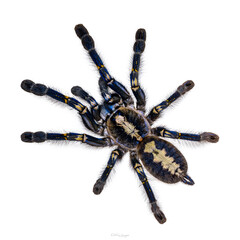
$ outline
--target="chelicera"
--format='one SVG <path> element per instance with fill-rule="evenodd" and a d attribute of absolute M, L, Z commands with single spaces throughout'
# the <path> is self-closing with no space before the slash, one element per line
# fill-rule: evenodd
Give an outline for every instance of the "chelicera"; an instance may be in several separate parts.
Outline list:
<path fill-rule="evenodd" d="M 74 98 L 66 96 L 59 92 L 42 84 L 36 84 L 30 80 L 24 80 L 21 84 L 22 89 L 39 96 L 48 96 L 56 100 L 68 105 L 78 111 L 86 128 L 92 131 L 96 134 L 101 135 L 98 138 L 90 135 L 77 133 L 46 133 L 41 131 L 37 132 L 24 132 L 21 136 L 22 141 L 27 142 L 41 142 L 54 140 L 61 141 L 77 141 L 88 144 L 95 147 L 107 147 L 116 146 L 111 154 L 106 167 L 101 176 L 96 182 L 93 188 L 94 194 L 101 194 L 109 175 L 116 162 L 119 161 L 126 152 L 130 152 L 130 160 L 135 171 L 145 190 L 149 200 L 153 214 L 159 223 L 164 223 L 167 219 L 159 207 L 144 171 L 143 164 L 147 171 L 155 177 L 160 180 L 167 183 L 175 183 L 180 181 L 192 186 L 194 182 L 187 173 L 187 163 L 183 155 L 174 145 L 162 138 L 170 138 L 194 141 L 206 141 L 214 143 L 218 141 L 219 137 L 215 133 L 205 132 L 199 134 L 183 133 L 167 129 L 161 126 L 152 128 L 154 122 L 169 105 L 194 87 L 193 81 L 189 80 L 180 85 L 174 93 L 167 99 L 154 107 L 149 113 L 145 114 L 145 109 L 146 101 L 144 92 L 140 86 L 138 79 L 141 55 L 144 51 L 146 38 L 146 31 L 143 29 L 137 29 L 133 50 L 134 50 L 132 69 L 130 76 L 131 89 L 136 100 L 136 104 L 134 104 L 133 98 L 125 87 L 111 76 L 102 61 L 95 49 L 95 45 L 93 40 L 84 26 L 81 24 L 75 27 L 76 34 L 81 39 L 83 46 L 88 52 L 100 73 L 99 86 L 103 100 L 100 105 L 96 100 L 80 87 L 76 86 L 71 89 L 72 94 L 86 101 L 90 106 L 90 110 L 83 104 Z"/>

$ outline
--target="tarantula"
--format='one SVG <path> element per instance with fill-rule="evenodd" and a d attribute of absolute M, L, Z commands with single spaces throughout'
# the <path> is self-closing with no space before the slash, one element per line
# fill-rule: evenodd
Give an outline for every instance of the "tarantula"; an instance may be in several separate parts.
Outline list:
<path fill-rule="evenodd" d="M 162 181 L 168 183 L 175 183 L 181 181 L 186 184 L 193 186 L 194 182 L 187 173 L 187 163 L 181 152 L 173 145 L 162 138 L 171 138 L 188 140 L 193 141 L 206 141 L 214 143 L 218 141 L 219 137 L 215 133 L 205 132 L 197 134 L 182 133 L 168 130 L 164 127 L 159 127 L 151 128 L 152 124 L 169 105 L 194 87 L 194 82 L 189 80 L 180 85 L 174 93 L 166 100 L 157 105 L 147 114 L 145 114 L 145 106 L 146 102 L 144 92 L 140 86 L 138 79 L 141 55 L 145 49 L 146 33 L 145 29 L 138 29 L 135 36 L 134 51 L 132 66 L 132 70 L 130 76 L 131 89 L 136 99 L 136 106 L 134 106 L 134 102 L 132 97 L 124 86 L 112 77 L 109 73 L 95 49 L 94 39 L 89 35 L 88 31 L 81 23 L 75 27 L 75 32 L 82 42 L 83 47 L 85 48 L 95 64 L 100 74 L 99 85 L 100 91 L 104 100 L 102 104 L 98 104 L 97 101 L 79 86 L 74 86 L 71 90 L 72 94 L 81 98 L 90 104 L 91 111 L 84 105 L 74 98 L 66 96 L 59 92 L 42 84 L 36 84 L 30 80 L 24 80 L 21 84 L 22 89 L 35 95 L 42 96 L 46 95 L 56 100 L 66 104 L 78 111 L 86 128 L 103 137 L 97 138 L 86 134 L 72 133 L 46 133 L 41 131 L 37 132 L 24 132 L 21 136 L 22 141 L 27 142 L 35 142 L 39 143 L 47 140 L 70 141 L 77 141 L 97 147 L 118 146 L 111 154 L 106 167 L 101 176 L 96 182 L 93 188 L 94 194 L 101 194 L 108 177 L 116 162 L 120 160 L 126 152 L 130 151 L 130 158 L 133 169 L 135 170 L 148 196 L 152 212 L 159 223 L 164 223 L 167 219 L 159 207 L 144 171 L 143 165 L 153 176 Z"/>

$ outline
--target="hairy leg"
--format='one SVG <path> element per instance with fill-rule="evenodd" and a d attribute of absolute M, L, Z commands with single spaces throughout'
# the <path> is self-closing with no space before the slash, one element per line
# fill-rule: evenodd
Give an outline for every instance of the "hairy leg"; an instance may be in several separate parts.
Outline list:
<path fill-rule="evenodd" d="M 88 30 L 81 24 L 77 25 L 76 24 L 75 31 L 77 35 L 80 39 L 81 39 L 83 47 L 87 50 L 90 56 L 97 67 L 100 75 L 101 75 L 102 79 L 107 83 L 108 87 L 109 87 L 121 96 L 121 97 L 125 103 L 126 104 L 130 104 L 134 103 L 129 93 L 125 87 L 119 82 L 112 78 L 95 49 L 95 46 L 93 38 L 89 35 Z"/>
<path fill-rule="evenodd" d="M 85 126 L 86 127 L 96 133 L 99 133 L 101 130 L 101 125 L 97 124 L 93 117 L 93 116 L 89 111 L 86 106 L 85 106 L 81 103 L 75 99 L 64 95 L 61 93 L 42 84 L 35 84 L 33 81 L 29 80 L 23 80 L 21 84 L 22 89 L 30 93 L 32 93 L 39 96 L 42 96 L 46 95 L 56 100 L 66 104 L 78 111 L 82 119 Z"/>
<path fill-rule="evenodd" d="M 149 199 L 149 201 L 151 205 L 151 209 L 154 215 L 158 222 L 162 224 L 167 221 L 165 216 L 158 206 L 154 195 L 147 178 L 145 174 L 142 166 L 137 157 L 137 156 L 136 152 L 131 152 L 130 155 L 130 157 L 132 165 L 138 176 L 140 181 L 141 181 Z"/>
<path fill-rule="evenodd" d="M 152 133 L 155 135 L 163 137 L 178 139 L 188 140 L 193 141 L 207 141 L 213 143 L 214 143 L 218 142 L 219 138 L 218 135 L 215 134 L 210 132 L 205 132 L 200 134 L 196 134 L 182 133 L 174 131 L 171 131 L 163 127 L 157 127 L 152 129 Z"/>
<path fill-rule="evenodd" d="M 148 120 L 150 124 L 151 124 L 159 117 L 161 112 L 165 109 L 173 102 L 179 98 L 181 96 L 190 90 L 194 87 L 194 85 L 193 81 L 189 80 L 185 82 L 177 88 L 177 91 L 176 91 L 166 100 L 154 107 L 150 112 L 147 117 Z"/>
<path fill-rule="evenodd" d="M 117 161 L 121 159 L 125 152 L 122 150 L 118 148 L 114 150 L 113 150 L 110 156 L 109 160 L 107 164 L 107 166 L 101 176 L 96 182 L 93 188 L 93 192 L 96 194 L 100 194 L 102 191 L 109 175 L 116 162 Z"/>
<path fill-rule="evenodd" d="M 95 99 L 91 96 L 85 91 L 80 87 L 78 86 L 74 86 L 71 90 L 72 94 L 79 97 L 83 99 L 89 103 L 91 107 L 91 112 L 95 120 L 97 121 L 101 120 L 100 113 L 100 106 Z"/>
<path fill-rule="evenodd" d="M 133 93 L 137 101 L 137 109 L 142 111 L 145 112 L 145 105 L 146 103 L 144 91 L 142 89 L 139 84 L 138 78 L 140 63 L 141 55 L 145 49 L 146 33 L 145 29 L 138 29 L 135 36 L 136 41 L 133 47 L 134 53 L 132 66 L 132 70 L 130 75 L 131 87 Z"/>
<path fill-rule="evenodd" d="M 55 141 L 77 141 L 88 144 L 89 145 L 97 147 L 103 147 L 110 146 L 112 145 L 110 140 L 108 137 L 102 138 L 96 138 L 92 136 L 86 134 L 72 133 L 64 133 L 66 134 L 58 133 L 47 133 L 40 131 L 34 133 L 32 132 L 24 132 L 21 136 L 21 140 L 24 142 L 32 143 L 33 142 L 37 142 L 37 143 L 54 140 Z"/>

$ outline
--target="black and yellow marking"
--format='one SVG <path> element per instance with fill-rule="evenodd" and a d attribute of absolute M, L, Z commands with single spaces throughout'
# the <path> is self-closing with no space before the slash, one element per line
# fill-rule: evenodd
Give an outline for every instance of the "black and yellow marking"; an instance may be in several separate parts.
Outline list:
<path fill-rule="evenodd" d="M 154 176 L 160 180 L 164 182 L 171 183 L 179 182 L 186 173 L 187 169 L 187 163 L 184 157 L 181 153 L 175 146 L 168 142 L 155 136 L 146 136 L 143 140 L 139 145 L 138 150 L 138 154 L 142 162 L 148 171 Z"/>
<path fill-rule="evenodd" d="M 139 84 L 138 77 L 140 65 L 141 54 L 144 50 L 145 46 L 146 35 L 146 31 L 143 29 L 138 29 L 138 30 L 136 33 L 135 40 L 136 40 L 133 47 L 134 52 L 132 65 L 132 69 L 130 75 L 131 88 L 133 93 L 137 100 L 137 109 L 143 111 L 144 113 L 145 109 L 145 105 L 146 103 L 144 91 L 142 89 Z"/>
<path fill-rule="evenodd" d="M 98 66 L 100 65 L 97 65 L 98 70 L 105 67 L 104 66 L 102 63 L 102 65 Z"/>
<path fill-rule="evenodd" d="M 174 158 L 172 155 L 171 157 L 169 156 L 168 155 L 165 148 L 161 149 L 158 149 L 154 140 L 153 141 L 146 143 L 144 149 L 144 153 L 149 153 L 153 154 L 153 162 L 158 163 L 160 163 L 163 169 L 169 171 L 172 175 L 176 174 L 175 175 L 179 176 L 183 173 L 182 172 L 180 168 L 180 165 L 176 163 Z"/>
<path fill-rule="evenodd" d="M 156 127 L 158 128 L 154 128 L 151 130 L 153 134 L 158 136 L 170 138 L 179 139 L 194 141 L 201 141 L 201 135 L 199 134 L 183 133 L 175 131 L 172 131 L 167 129 L 163 127 Z"/>
<path fill-rule="evenodd" d="M 96 138 L 92 136 L 86 134 L 72 133 L 46 133 L 41 131 L 33 133 L 34 132 L 24 132 L 21 136 L 22 141 L 27 142 L 43 142 L 48 140 L 61 141 L 76 141 L 88 144 L 97 147 L 102 147 L 111 145 L 110 139 L 106 137 L 104 138 Z M 115 151 L 114 156 L 117 154 Z"/>
<path fill-rule="evenodd" d="M 157 201 L 156 200 L 151 188 L 146 175 L 142 166 L 137 157 L 137 156 L 136 152 L 131 152 L 130 155 L 131 162 L 133 167 L 137 174 L 139 179 L 143 185 L 144 188 L 146 192 L 150 202 L 151 203 L 155 201 Z"/>
<path fill-rule="evenodd" d="M 123 151 L 118 148 L 118 149 L 113 150 L 111 154 L 108 162 L 106 167 L 99 180 L 102 182 L 106 182 L 107 179 L 116 162 L 116 161 L 121 159 L 124 153 Z"/>

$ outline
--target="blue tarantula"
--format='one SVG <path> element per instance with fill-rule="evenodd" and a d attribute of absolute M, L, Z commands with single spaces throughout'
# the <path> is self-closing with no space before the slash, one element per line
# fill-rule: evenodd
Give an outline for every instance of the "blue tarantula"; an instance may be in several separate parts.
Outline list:
<path fill-rule="evenodd" d="M 134 106 L 133 98 L 122 84 L 114 79 L 109 73 L 95 49 L 94 42 L 87 30 L 81 23 L 75 27 L 76 35 L 81 39 L 83 47 L 88 51 L 100 74 L 99 85 L 100 91 L 104 100 L 102 104 L 98 104 L 96 100 L 80 87 L 76 86 L 71 89 L 72 94 L 85 100 L 91 107 L 91 111 L 84 105 L 74 98 L 66 96 L 42 84 L 36 84 L 30 80 L 24 80 L 21 84 L 22 89 L 35 95 L 42 96 L 46 95 L 56 100 L 64 103 L 77 110 L 81 117 L 86 128 L 103 137 L 97 138 L 86 134 L 72 133 L 46 133 L 41 131 L 37 132 L 24 132 L 21 136 L 22 141 L 27 142 L 43 142 L 47 140 L 70 141 L 77 141 L 97 147 L 118 146 L 112 151 L 106 167 L 101 176 L 96 182 L 93 188 L 94 194 L 100 194 L 103 189 L 109 175 L 116 162 L 120 160 L 126 152 L 130 151 L 130 158 L 132 165 L 144 187 L 150 202 L 152 212 L 159 223 L 165 223 L 166 217 L 160 209 L 155 198 L 144 171 L 142 164 L 153 176 L 162 181 L 168 183 L 175 183 L 181 181 L 186 184 L 193 186 L 194 182 L 187 173 L 187 163 L 181 152 L 173 145 L 162 138 L 168 138 L 181 139 L 195 141 L 206 141 L 214 143 L 218 141 L 219 137 L 215 134 L 208 132 L 197 134 L 182 133 L 168 130 L 164 127 L 159 127 L 151 128 L 151 126 L 164 110 L 174 101 L 194 87 L 193 81 L 189 80 L 180 85 L 174 93 L 166 100 L 157 105 L 147 114 L 145 114 L 145 106 L 146 102 L 144 92 L 139 84 L 138 75 L 140 64 L 140 59 L 145 47 L 146 33 L 145 29 L 138 29 L 135 36 L 134 51 L 132 69 L 130 76 L 131 89 L 136 99 L 136 106 Z"/>

